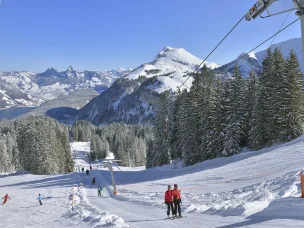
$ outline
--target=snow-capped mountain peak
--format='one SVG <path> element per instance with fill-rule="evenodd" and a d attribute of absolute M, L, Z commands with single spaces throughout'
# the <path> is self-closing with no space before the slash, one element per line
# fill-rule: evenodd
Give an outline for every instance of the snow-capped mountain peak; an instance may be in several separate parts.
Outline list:
<path fill-rule="evenodd" d="M 40 74 L 39 75 L 39 76 L 43 76 L 47 77 L 52 76 L 58 76 L 59 74 L 59 73 L 55 68 L 51 67 L 49 68 L 44 72 Z"/>
<path fill-rule="evenodd" d="M 169 46 L 166 46 L 159 52 L 156 59 L 151 63 L 147 63 L 143 64 L 136 69 L 127 76 L 127 78 L 132 79 L 136 79 L 140 76 L 144 76 L 149 78 L 157 76 L 157 78 L 160 83 L 157 84 L 157 88 L 153 88 L 158 92 L 162 92 L 169 89 L 175 91 L 185 80 L 185 75 L 189 75 L 191 73 L 204 61 L 200 59 L 186 51 L 184 48 L 173 48 Z M 219 64 L 206 62 L 205 63 L 208 67 L 212 69 L 219 67 Z M 191 88 L 192 79 L 185 84 L 185 88 Z"/>
<path fill-rule="evenodd" d="M 72 66 L 70 66 L 67 68 L 67 72 L 73 72 L 74 70 Z"/>
<path fill-rule="evenodd" d="M 161 57 L 167 53 L 173 50 L 175 48 L 169 47 L 171 46 L 167 46 L 165 47 L 159 52 L 158 57 Z"/>

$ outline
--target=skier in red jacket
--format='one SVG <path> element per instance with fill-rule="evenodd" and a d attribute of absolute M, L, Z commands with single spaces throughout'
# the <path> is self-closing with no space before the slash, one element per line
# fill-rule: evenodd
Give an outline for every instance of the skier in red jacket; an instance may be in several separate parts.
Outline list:
<path fill-rule="evenodd" d="M 181 212 L 181 208 L 180 206 L 181 202 L 181 198 L 180 191 L 178 188 L 177 184 L 174 184 L 174 190 L 172 191 L 174 204 L 174 208 L 175 208 L 174 212 L 174 216 L 177 217 L 177 211 L 178 209 L 179 217 L 180 218 L 182 218 Z"/>
<path fill-rule="evenodd" d="M 170 217 L 170 209 L 171 207 L 172 215 L 172 219 L 174 216 L 173 200 L 173 190 L 172 192 L 171 187 L 169 184 L 168 189 L 165 193 L 165 198 L 164 196 L 165 202 L 165 203 L 167 206 L 167 215 L 169 219 Z"/>
<path fill-rule="evenodd" d="M 8 195 L 7 193 L 2 199 L 4 199 L 3 204 L 5 204 L 9 198 L 10 199 L 11 199 Z"/>

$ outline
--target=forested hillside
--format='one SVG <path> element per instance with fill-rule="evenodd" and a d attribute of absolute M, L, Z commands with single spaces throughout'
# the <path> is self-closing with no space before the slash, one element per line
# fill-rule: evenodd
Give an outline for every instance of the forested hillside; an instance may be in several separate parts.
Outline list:
<path fill-rule="evenodd" d="M 163 94 L 162 101 L 159 105 L 153 130 L 154 138 L 150 144 L 147 153 L 147 167 L 151 167 L 166 164 L 177 158 L 183 158 L 187 166 L 206 160 L 222 156 L 228 156 L 239 153 L 242 147 L 248 147 L 255 150 L 275 144 L 292 140 L 303 133 L 303 91 L 302 74 L 300 70 L 298 60 L 294 52 L 290 53 L 289 57 L 285 60 L 280 50 L 276 49 L 273 53 L 269 50 L 262 64 L 263 68 L 259 77 L 252 72 L 246 80 L 241 74 L 237 65 L 234 70 L 233 77 L 225 81 L 217 80 L 211 70 L 204 66 L 201 73 L 195 75 L 191 91 L 180 91 L 176 97 L 167 92 Z M 168 116 L 168 122 L 165 121 Z"/>
<path fill-rule="evenodd" d="M 14 121 L 0 121 L 0 172 L 13 172 L 17 170 L 24 170 L 31 171 L 36 174 L 48 174 L 61 173 L 73 171 L 73 162 L 69 146 L 68 127 L 59 123 L 54 119 L 47 117 L 30 117 Z"/>
<path fill-rule="evenodd" d="M 145 165 L 146 159 L 146 146 L 151 139 L 152 135 L 152 131 L 151 127 L 142 125 L 128 125 L 121 123 L 116 123 L 107 125 L 103 127 L 97 127 L 93 125 L 87 121 L 76 121 L 71 129 L 73 141 L 87 141 L 91 142 L 91 160 L 97 160 L 104 159 L 110 152 L 114 153 L 116 159 L 122 160 L 122 165 L 132 167 Z"/>

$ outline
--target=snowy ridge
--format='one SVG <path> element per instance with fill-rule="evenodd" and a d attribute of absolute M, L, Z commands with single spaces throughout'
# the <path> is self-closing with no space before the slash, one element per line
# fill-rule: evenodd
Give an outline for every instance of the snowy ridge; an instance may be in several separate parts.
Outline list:
<path fill-rule="evenodd" d="M 244 77 L 247 77 L 250 71 L 258 72 L 261 70 L 262 64 L 267 52 L 267 50 L 263 50 L 256 53 L 252 52 L 248 54 L 244 53 L 240 54 L 237 59 L 230 62 L 215 70 L 218 73 L 223 73 L 228 72 L 228 76 L 230 76 L 232 71 L 236 64 L 236 60 L 240 57 L 246 54 L 243 58 L 238 61 L 237 63 Z M 285 59 L 286 58 L 287 58 L 291 50 L 293 50 L 296 54 L 298 58 L 300 65 L 301 71 L 304 72 L 304 65 L 302 49 L 302 43 L 301 38 L 294 38 L 275 44 L 271 45 L 270 48 L 273 52 L 277 47 L 281 51 Z"/>
<path fill-rule="evenodd" d="M 144 76 L 149 78 L 157 76 L 158 81 L 161 81 L 160 85 L 153 87 L 154 90 L 160 93 L 166 90 L 171 90 L 175 91 L 185 80 L 185 76 L 192 72 L 204 61 L 194 56 L 182 48 L 165 47 L 164 49 L 159 52 L 155 61 L 151 63 L 147 63 L 142 65 L 130 73 L 126 77 L 130 79 L 136 79 L 140 76 Z M 206 62 L 207 66 L 212 69 L 219 67 L 216 63 L 212 63 Z M 191 87 L 192 79 L 185 84 L 185 88 Z"/>

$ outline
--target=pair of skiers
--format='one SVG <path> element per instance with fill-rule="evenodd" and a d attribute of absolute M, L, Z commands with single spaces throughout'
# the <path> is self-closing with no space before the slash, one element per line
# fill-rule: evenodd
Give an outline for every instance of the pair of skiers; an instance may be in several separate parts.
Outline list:
<path fill-rule="evenodd" d="M 182 203 L 181 198 L 180 191 L 182 190 L 179 190 L 177 184 L 174 184 L 174 189 L 172 190 L 170 185 L 169 184 L 168 189 L 165 193 L 165 203 L 167 206 L 167 215 L 169 219 L 170 217 L 170 209 L 172 213 L 172 218 L 177 218 L 177 210 L 179 214 L 179 218 L 182 218 L 180 204 Z"/>
<path fill-rule="evenodd" d="M 101 191 L 102 193 L 103 187 L 102 186 L 98 186 L 98 196 L 102 196 Z"/>

